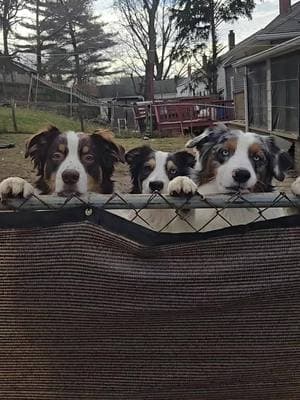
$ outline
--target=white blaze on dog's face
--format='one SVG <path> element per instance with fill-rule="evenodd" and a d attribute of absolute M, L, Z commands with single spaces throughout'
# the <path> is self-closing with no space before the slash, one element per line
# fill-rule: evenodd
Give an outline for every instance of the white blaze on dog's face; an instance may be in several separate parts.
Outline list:
<path fill-rule="evenodd" d="M 274 177 L 280 180 L 284 180 L 284 174 L 291 166 L 291 161 L 288 154 L 279 149 L 271 138 L 261 136 L 251 132 L 231 131 L 226 128 L 222 129 L 217 127 L 208 130 L 187 144 L 188 147 L 196 147 L 198 151 L 198 162 L 196 165 L 195 178 L 198 185 L 210 185 L 213 193 L 222 193 L 239 191 L 243 192 L 270 191 L 272 188 L 272 178 Z"/>
<path fill-rule="evenodd" d="M 113 189 L 113 185 L 111 178 L 114 168 L 114 164 L 119 161 L 124 161 L 124 149 L 114 143 L 111 136 L 106 132 L 90 134 L 70 132 L 62 133 L 58 131 L 56 127 L 49 127 L 48 129 L 32 137 L 27 144 L 27 151 L 26 156 L 30 156 L 37 170 L 37 174 L 39 178 L 37 182 L 37 187 L 43 193 L 55 193 L 62 196 L 68 196 L 74 194 L 80 195 L 89 192 L 112 193 Z"/>
<path fill-rule="evenodd" d="M 144 166 L 144 170 L 143 175 L 146 177 L 141 181 L 142 189 L 142 193 L 149 194 L 155 191 L 159 191 L 162 193 L 166 193 L 168 185 L 170 180 L 169 175 L 171 174 L 167 174 L 167 167 L 168 152 L 157 151 L 153 153 L 151 158 L 145 162 Z M 172 169 L 171 172 L 172 175 Z"/>
<path fill-rule="evenodd" d="M 258 177 L 255 169 L 259 161 L 261 163 L 266 161 L 261 144 L 257 140 L 253 134 L 249 133 L 245 133 L 236 137 L 229 138 L 224 142 L 219 150 L 219 154 L 215 154 L 216 161 L 220 163 L 215 176 L 216 184 L 219 190 L 230 191 L 239 189 L 244 190 L 250 190 L 257 184 Z"/>
<path fill-rule="evenodd" d="M 80 152 L 79 154 L 80 146 L 79 147 L 81 134 L 73 132 L 65 132 L 65 148 L 66 156 L 62 153 L 58 153 L 58 157 L 59 157 L 64 158 L 60 165 L 59 165 L 55 175 L 55 192 L 62 194 L 66 191 L 72 190 L 77 193 L 86 193 L 88 190 L 88 174 L 86 169 L 80 157 Z M 99 181 L 101 181 L 101 170 L 99 167 Z M 89 157 L 93 157 L 90 153 Z"/>
<path fill-rule="evenodd" d="M 171 153 L 159 151 L 155 151 L 147 146 L 143 146 L 131 150 L 125 155 L 126 160 L 130 167 L 130 171 L 133 185 L 132 193 L 138 193 L 149 194 L 157 191 L 161 193 L 167 193 L 169 182 L 177 176 L 188 176 L 195 162 L 194 156 L 186 151 L 182 151 Z"/>

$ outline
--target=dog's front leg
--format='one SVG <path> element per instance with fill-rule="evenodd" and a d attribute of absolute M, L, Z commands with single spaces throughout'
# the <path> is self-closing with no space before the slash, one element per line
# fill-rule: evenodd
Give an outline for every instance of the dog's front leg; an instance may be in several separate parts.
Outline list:
<path fill-rule="evenodd" d="M 34 187 L 28 182 L 24 179 L 19 177 L 11 177 L 4 179 L 0 184 L 0 200 L 3 201 L 8 198 L 13 198 L 17 197 L 26 198 L 30 197 L 35 191 Z"/>
<path fill-rule="evenodd" d="M 168 189 L 168 194 L 175 197 L 181 196 L 190 197 L 196 194 L 198 189 L 196 185 L 193 180 L 188 177 L 184 176 L 178 176 L 169 182 Z M 196 214 L 195 209 L 183 209 L 181 210 L 177 210 L 177 213 L 181 220 L 185 221 L 189 227 L 196 230 L 195 223 L 196 225 Z"/>
<path fill-rule="evenodd" d="M 292 183 L 291 188 L 292 191 L 295 195 L 300 196 L 300 177 L 299 177 Z"/>
<path fill-rule="evenodd" d="M 197 192 L 197 186 L 193 181 L 193 180 L 188 177 L 184 176 L 178 176 L 169 182 L 168 189 L 168 193 L 172 196 L 192 196 L 196 194 Z"/>

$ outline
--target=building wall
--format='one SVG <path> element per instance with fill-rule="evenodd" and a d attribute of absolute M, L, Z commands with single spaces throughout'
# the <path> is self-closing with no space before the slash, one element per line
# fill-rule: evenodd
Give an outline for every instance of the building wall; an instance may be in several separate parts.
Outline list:
<path fill-rule="evenodd" d="M 234 95 L 235 116 L 235 119 L 238 120 L 245 120 L 245 96 L 243 90 L 242 92 L 236 93 Z"/>
<path fill-rule="evenodd" d="M 173 93 L 156 93 L 154 94 L 154 98 L 158 100 L 160 99 L 164 99 L 173 98 L 177 97 L 177 93 L 171 92 Z"/>
<path fill-rule="evenodd" d="M 234 97 L 234 95 L 239 93 L 244 92 L 244 84 L 245 68 L 243 67 L 237 69 L 233 69 L 232 66 L 226 66 L 228 67 L 224 68 L 225 75 L 224 80 L 225 78 L 225 99 L 228 100 L 232 100 Z"/>
<path fill-rule="evenodd" d="M 225 68 L 225 80 L 226 92 L 226 96 L 225 100 L 232 100 L 233 94 L 233 87 L 234 71 L 232 67 L 230 66 L 229 66 Z"/>
<path fill-rule="evenodd" d="M 182 97 L 199 96 L 203 96 L 207 95 L 207 90 L 206 92 L 205 84 L 200 82 L 195 90 L 195 94 L 189 87 L 189 80 L 188 78 L 186 79 L 177 85 L 177 97 Z"/>
<path fill-rule="evenodd" d="M 219 92 L 222 91 L 223 93 L 224 98 L 225 98 L 225 94 L 226 90 L 225 91 L 226 83 L 225 70 L 223 65 L 221 65 L 221 66 L 218 70 L 218 77 L 217 84 L 217 88 Z"/>
<path fill-rule="evenodd" d="M 5 77 L 2 72 L 1 74 L 0 72 L 0 82 L 14 83 L 17 84 L 29 84 L 30 82 L 30 74 L 24 72 L 24 73 L 17 71 L 12 71 L 10 72 L 5 74 Z"/>
<path fill-rule="evenodd" d="M 299 140 L 295 142 L 295 146 L 294 159 L 294 167 L 298 174 L 300 174 L 300 140 Z"/>

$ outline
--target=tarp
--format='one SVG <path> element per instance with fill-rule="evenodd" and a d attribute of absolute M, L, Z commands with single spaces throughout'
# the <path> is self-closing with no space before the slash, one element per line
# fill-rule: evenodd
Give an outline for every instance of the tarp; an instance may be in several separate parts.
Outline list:
<path fill-rule="evenodd" d="M 158 234 L 98 210 L 86 219 L 83 209 L 55 212 L 0 213 L 0 232 L 0 395 L 1 399 L 132 400 L 291 400 L 300 398 L 300 344 L 299 329 L 300 307 L 300 216 L 295 216 L 206 234 Z"/>

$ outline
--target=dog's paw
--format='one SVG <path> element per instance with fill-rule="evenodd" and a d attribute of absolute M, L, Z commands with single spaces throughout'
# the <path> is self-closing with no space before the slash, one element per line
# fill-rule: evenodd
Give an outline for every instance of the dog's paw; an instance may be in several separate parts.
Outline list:
<path fill-rule="evenodd" d="M 292 183 L 291 188 L 292 191 L 295 195 L 300 196 L 300 177 L 299 177 Z"/>
<path fill-rule="evenodd" d="M 197 186 L 191 179 L 187 177 L 182 177 L 180 176 L 175 178 L 169 183 L 168 188 L 168 193 L 173 196 L 177 196 L 182 195 L 191 196 L 197 193 Z"/>
<path fill-rule="evenodd" d="M 21 178 L 17 177 L 11 177 L 4 180 L 0 183 L 0 197 L 1 201 L 6 200 L 4 199 L 18 197 L 27 198 L 31 196 L 34 192 L 34 189 L 32 185 L 25 180 Z"/>

